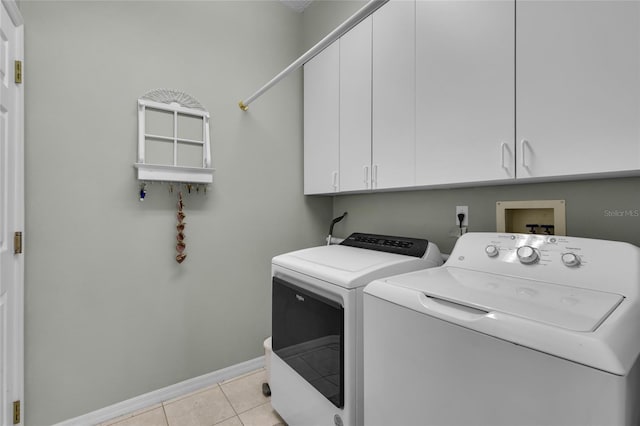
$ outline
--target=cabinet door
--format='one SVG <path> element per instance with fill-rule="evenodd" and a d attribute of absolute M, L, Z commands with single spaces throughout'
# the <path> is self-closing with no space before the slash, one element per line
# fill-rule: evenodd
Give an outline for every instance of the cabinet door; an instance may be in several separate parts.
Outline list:
<path fill-rule="evenodd" d="M 339 149 L 339 43 L 334 43 L 304 65 L 304 194 L 332 193 L 338 191 Z"/>
<path fill-rule="evenodd" d="M 518 178 L 585 175 L 626 171 L 640 169 L 640 1 L 517 1 L 516 6 L 516 118 L 518 160 L 516 164 Z"/>
<path fill-rule="evenodd" d="M 428 185 L 509 180 L 515 178 L 514 124 L 514 13 L 515 1 L 492 0 L 468 1 L 440 1 L 418 0 L 416 8 L 416 185 Z"/>
<path fill-rule="evenodd" d="M 348 191 L 370 189 L 371 162 L 371 74 L 372 18 L 370 16 L 351 30 L 340 39 L 340 191 Z"/>
<path fill-rule="evenodd" d="M 373 188 L 377 189 L 412 186 L 415 182 L 415 1 L 391 0 L 373 14 L 373 112 L 372 133 L 373 167 Z"/>

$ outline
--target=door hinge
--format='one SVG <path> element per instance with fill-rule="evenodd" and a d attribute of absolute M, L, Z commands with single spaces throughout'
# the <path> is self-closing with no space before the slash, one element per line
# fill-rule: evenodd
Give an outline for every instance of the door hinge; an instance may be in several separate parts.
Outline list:
<path fill-rule="evenodd" d="M 18 231 L 14 233 L 14 254 L 22 254 L 22 232 Z"/>
<path fill-rule="evenodd" d="M 22 74 L 23 76 L 22 69 L 22 65 L 23 65 L 21 60 L 15 60 L 14 66 L 15 82 L 15 83 L 20 84 L 22 83 Z"/>
<path fill-rule="evenodd" d="M 19 400 L 13 402 L 13 424 L 15 425 L 20 423 L 21 421 L 21 403 Z"/>

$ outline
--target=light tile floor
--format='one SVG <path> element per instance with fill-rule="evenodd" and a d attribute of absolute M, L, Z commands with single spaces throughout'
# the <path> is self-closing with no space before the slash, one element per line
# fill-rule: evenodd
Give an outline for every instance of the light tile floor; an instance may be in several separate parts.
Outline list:
<path fill-rule="evenodd" d="M 286 426 L 285 422 L 281 419 L 271 406 L 270 399 L 262 394 L 262 383 L 267 382 L 267 374 L 263 368 L 171 400 L 148 407 L 103 423 L 99 426 L 247 426 Z"/>

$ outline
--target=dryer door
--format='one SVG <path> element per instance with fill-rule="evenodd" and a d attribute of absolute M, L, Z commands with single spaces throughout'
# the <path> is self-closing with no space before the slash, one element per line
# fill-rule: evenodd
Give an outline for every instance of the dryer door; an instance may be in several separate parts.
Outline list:
<path fill-rule="evenodd" d="M 344 408 L 344 308 L 339 304 L 274 276 L 272 291 L 272 342 L 273 352 L 284 361 L 338 408 Z"/>

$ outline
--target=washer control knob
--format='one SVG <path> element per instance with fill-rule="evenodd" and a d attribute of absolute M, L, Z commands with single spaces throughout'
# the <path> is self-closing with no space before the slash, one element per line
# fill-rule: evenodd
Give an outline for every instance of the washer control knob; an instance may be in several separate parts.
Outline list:
<path fill-rule="evenodd" d="M 580 265 L 581 263 L 580 258 L 574 253 L 569 252 L 567 253 L 563 253 L 561 257 L 563 264 L 569 267 L 575 267 Z"/>
<path fill-rule="evenodd" d="M 499 252 L 498 248 L 494 245 L 487 245 L 485 248 L 485 253 L 490 257 L 496 257 L 499 253 Z"/>
<path fill-rule="evenodd" d="M 517 249 L 517 255 L 520 262 L 524 264 L 533 264 L 539 260 L 539 253 L 533 247 L 529 246 L 522 246 Z"/>

